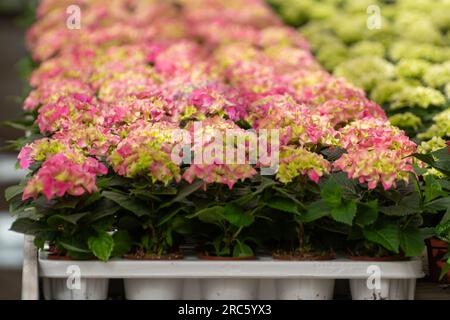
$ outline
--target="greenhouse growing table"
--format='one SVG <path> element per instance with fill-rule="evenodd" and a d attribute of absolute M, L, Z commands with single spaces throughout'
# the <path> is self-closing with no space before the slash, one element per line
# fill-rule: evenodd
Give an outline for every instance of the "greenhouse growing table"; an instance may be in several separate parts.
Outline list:
<path fill-rule="evenodd" d="M 26 236 L 23 276 L 23 299 L 39 299 L 38 278 L 51 279 L 68 279 L 67 269 L 73 265 L 78 266 L 83 279 L 184 279 L 192 281 L 211 279 L 247 279 L 260 280 L 265 291 L 262 295 L 267 298 L 276 298 L 271 291 L 275 290 L 275 282 L 289 279 L 290 281 L 303 279 L 324 280 L 349 279 L 365 286 L 372 266 L 377 266 L 380 271 L 381 279 L 393 282 L 387 286 L 403 288 L 403 294 L 406 299 L 414 299 L 416 279 L 423 277 L 422 264 L 420 259 L 396 262 L 374 262 L 354 261 L 342 258 L 331 261 L 276 261 L 269 257 L 263 257 L 253 261 L 201 261 L 194 257 L 188 257 L 184 260 L 170 261 L 140 261 L 116 259 L 105 263 L 97 261 L 87 261 L 49 260 L 44 252 L 39 253 L 34 246 L 32 238 Z"/>

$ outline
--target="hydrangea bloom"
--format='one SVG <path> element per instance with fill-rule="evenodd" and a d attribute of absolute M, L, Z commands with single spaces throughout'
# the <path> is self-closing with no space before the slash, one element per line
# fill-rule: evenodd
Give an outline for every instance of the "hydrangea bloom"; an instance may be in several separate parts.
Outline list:
<path fill-rule="evenodd" d="M 96 183 L 96 175 L 103 175 L 107 173 L 107 168 L 103 165 L 93 158 L 86 158 L 82 163 L 78 163 L 70 159 L 60 152 L 45 161 L 35 176 L 31 178 L 26 187 L 23 194 L 23 201 L 32 198 L 37 198 L 41 193 L 49 200 L 55 197 L 61 197 L 65 195 L 80 196 L 87 192 L 91 193 L 97 190 Z"/>
<path fill-rule="evenodd" d="M 183 180 L 193 183 L 196 179 L 202 181 L 205 188 L 212 183 L 224 184 L 231 188 L 237 183 L 259 174 L 267 164 L 264 160 L 250 161 L 254 146 L 246 129 L 257 131 L 278 129 L 280 134 L 280 157 L 276 180 L 288 184 L 301 175 L 315 182 L 333 170 L 341 170 L 373 189 L 380 181 L 386 189 L 394 185 L 396 180 L 408 178 L 404 171 L 411 170 L 408 156 L 416 147 L 401 131 L 388 125 L 386 116 L 380 106 L 368 100 L 363 91 L 327 73 L 309 52 L 309 44 L 294 30 L 283 25 L 261 0 L 221 0 L 180 0 L 175 2 L 134 0 L 77 0 L 83 11 L 83 29 L 76 32 L 69 31 L 60 21 L 66 17 L 67 1 L 43 0 L 38 11 L 39 18 L 28 34 L 27 41 L 35 61 L 42 62 L 29 79 L 33 89 L 24 105 L 25 110 L 36 115 L 36 124 L 45 138 L 24 147 L 19 156 L 20 166 L 27 168 L 34 163 L 40 166 L 28 182 L 24 198 L 35 198 L 42 194 L 49 199 L 68 195 L 77 196 L 96 190 L 96 176 L 108 173 L 134 179 L 148 179 L 150 183 L 176 184 Z M 246 148 L 243 154 L 244 161 L 230 163 L 221 155 L 213 153 L 211 161 L 197 162 L 195 158 L 187 163 L 174 156 L 200 153 L 230 146 L 220 136 L 226 137 L 227 129 L 242 138 Z M 329 146 L 345 148 L 347 152 L 332 165 L 318 151 Z M 234 141 L 228 151 L 235 158 L 243 152 Z M 344 26 L 338 30 L 349 38 L 361 35 L 350 32 Z M 179 133 L 182 128 L 194 145 L 189 145 Z"/>

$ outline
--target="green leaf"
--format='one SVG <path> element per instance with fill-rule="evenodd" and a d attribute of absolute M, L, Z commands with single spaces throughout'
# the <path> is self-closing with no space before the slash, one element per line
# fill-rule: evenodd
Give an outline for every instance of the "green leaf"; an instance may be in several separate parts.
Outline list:
<path fill-rule="evenodd" d="M 403 205 L 396 205 L 398 206 L 394 206 L 380 207 L 379 211 L 388 216 L 396 216 L 398 217 L 412 215 L 417 213 L 418 209 L 413 208 Z"/>
<path fill-rule="evenodd" d="M 425 208 L 426 212 L 436 213 L 440 211 L 448 210 L 450 207 L 450 196 L 447 197 L 438 199 L 430 202 L 425 205 Z"/>
<path fill-rule="evenodd" d="M 435 232 L 438 237 L 446 239 L 450 239 L 450 220 L 444 222 L 442 222 L 435 228 Z"/>
<path fill-rule="evenodd" d="M 430 174 L 429 174 L 424 177 L 425 183 L 425 202 L 429 202 L 443 195 L 446 195 L 446 193 L 442 191 L 442 188 L 438 181 Z"/>
<path fill-rule="evenodd" d="M 327 216 L 331 214 L 331 208 L 326 204 L 324 200 L 320 200 L 309 204 L 306 208 L 306 212 L 299 217 L 300 221 L 307 223 L 312 222 L 321 218 L 325 216 Z"/>
<path fill-rule="evenodd" d="M 342 199 L 343 191 L 340 185 L 336 182 L 334 178 L 330 177 L 323 187 L 321 191 L 321 195 L 322 197 L 329 206 L 333 208 L 335 207 L 339 207 L 341 205 Z"/>
<path fill-rule="evenodd" d="M 185 197 L 187 197 L 199 189 L 203 185 L 203 181 L 196 181 L 191 184 L 187 185 L 181 189 L 175 198 L 163 205 L 159 208 L 165 208 L 177 202 L 181 202 L 187 198 Z"/>
<path fill-rule="evenodd" d="M 24 190 L 24 186 L 22 185 L 15 185 L 17 186 L 12 186 L 7 188 L 5 191 L 5 197 L 8 202 L 12 200 L 14 198 L 22 194 Z"/>
<path fill-rule="evenodd" d="M 158 226 L 161 226 L 165 224 L 174 219 L 174 217 L 180 213 L 181 211 L 185 211 L 187 210 L 183 207 L 180 207 L 169 214 L 163 217 L 161 221 L 158 224 Z"/>
<path fill-rule="evenodd" d="M 355 221 L 358 224 L 362 226 L 367 226 L 372 224 L 375 223 L 378 218 L 379 211 L 378 206 L 378 200 L 374 200 L 366 203 L 359 203 L 358 206 L 358 212 Z"/>
<path fill-rule="evenodd" d="M 194 218 L 198 218 L 201 222 L 216 224 L 220 226 L 223 221 L 226 220 L 224 213 L 225 209 L 221 206 L 213 206 L 215 207 L 211 207 L 203 209 L 191 215 L 186 216 L 190 219 Z"/>
<path fill-rule="evenodd" d="M 419 229 L 412 228 L 408 228 L 400 231 L 400 247 L 403 251 L 407 257 L 411 257 L 420 256 L 422 253 L 425 245 L 423 236 Z"/>
<path fill-rule="evenodd" d="M 59 245 L 66 249 L 67 250 L 80 253 L 90 253 L 90 251 L 79 247 L 75 245 L 67 243 L 68 242 L 62 241 L 58 241 L 58 245 Z"/>
<path fill-rule="evenodd" d="M 132 242 L 128 233 L 129 232 L 127 232 L 123 230 L 118 230 L 120 231 L 115 232 L 112 237 L 114 243 L 112 256 L 121 257 L 125 254 L 126 254 L 131 250 Z"/>
<path fill-rule="evenodd" d="M 239 241 L 238 240 L 235 246 L 234 245 L 233 253 L 233 257 L 250 257 L 254 256 L 253 250 L 247 245 Z"/>
<path fill-rule="evenodd" d="M 399 253 L 400 238 L 399 233 L 399 228 L 396 224 L 388 223 L 381 226 L 371 226 L 363 229 L 363 234 L 366 239 L 370 241 L 378 244 L 382 246 L 388 250 L 395 253 Z"/>
<path fill-rule="evenodd" d="M 14 221 L 10 229 L 12 231 L 24 234 L 30 235 L 34 235 L 40 232 L 50 231 L 47 225 L 41 222 L 33 220 L 28 218 L 23 218 L 25 219 L 18 219 Z"/>
<path fill-rule="evenodd" d="M 254 221 L 254 216 L 249 214 L 246 214 L 244 210 L 240 207 L 234 204 L 227 204 L 223 213 L 228 222 L 235 226 L 240 227 L 247 227 L 251 225 Z"/>
<path fill-rule="evenodd" d="M 171 228 L 174 232 L 175 232 L 182 235 L 191 235 L 192 233 L 192 225 L 189 220 L 187 220 L 185 216 L 178 215 L 172 219 Z"/>
<path fill-rule="evenodd" d="M 120 210 L 120 206 L 115 205 L 111 207 L 102 207 L 104 206 L 95 209 L 86 219 L 87 222 L 92 223 L 109 216 L 112 216 Z"/>
<path fill-rule="evenodd" d="M 351 226 L 356 215 L 357 209 L 356 202 L 352 200 L 344 200 L 340 206 L 332 208 L 331 213 L 331 215 L 335 221 L 343 223 Z"/>
<path fill-rule="evenodd" d="M 440 280 L 444 279 L 450 271 L 450 261 L 447 261 L 447 262 L 443 267 L 441 270 L 440 276 Z"/>
<path fill-rule="evenodd" d="M 50 226 L 55 227 L 65 222 L 72 223 L 70 224 L 76 225 L 78 221 L 90 213 L 91 212 L 86 212 L 82 213 L 65 215 L 62 214 L 50 216 L 47 220 L 47 222 Z"/>
<path fill-rule="evenodd" d="M 267 204 L 268 207 L 285 212 L 296 214 L 300 214 L 298 210 L 298 206 L 292 199 L 279 197 L 273 197 L 275 198 L 271 198 Z"/>
<path fill-rule="evenodd" d="M 150 215 L 151 211 L 149 207 L 143 202 L 139 200 L 130 198 L 130 196 L 125 194 L 109 191 L 105 191 L 102 193 L 104 197 L 113 201 L 123 208 L 135 214 L 139 217 L 147 215 Z"/>
<path fill-rule="evenodd" d="M 113 251 L 114 245 L 114 241 L 112 237 L 106 232 L 101 232 L 95 237 L 90 237 L 88 240 L 88 244 L 89 248 L 96 257 L 102 261 L 106 262 L 110 258 Z"/>

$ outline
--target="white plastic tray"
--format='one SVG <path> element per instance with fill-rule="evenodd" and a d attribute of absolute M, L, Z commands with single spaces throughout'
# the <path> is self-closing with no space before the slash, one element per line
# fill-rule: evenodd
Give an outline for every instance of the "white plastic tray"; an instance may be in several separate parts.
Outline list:
<path fill-rule="evenodd" d="M 252 278 L 265 279 L 294 278 L 301 279 L 308 278 L 331 279 L 367 279 L 369 266 L 377 266 L 381 272 L 381 277 L 388 279 L 415 279 L 424 277 L 421 260 L 416 258 L 406 261 L 385 262 L 361 261 L 355 261 L 342 258 L 330 261 L 278 261 L 268 257 L 260 258 L 254 261 L 211 261 L 199 260 L 193 257 L 188 257 L 184 260 L 168 261 L 145 261 L 123 260 L 112 260 L 106 263 L 95 261 L 78 261 L 48 260 L 42 252 L 39 257 L 39 272 L 41 277 L 52 278 L 66 278 L 68 267 L 77 265 L 83 278 L 179 278 L 187 279 L 194 278 Z"/>

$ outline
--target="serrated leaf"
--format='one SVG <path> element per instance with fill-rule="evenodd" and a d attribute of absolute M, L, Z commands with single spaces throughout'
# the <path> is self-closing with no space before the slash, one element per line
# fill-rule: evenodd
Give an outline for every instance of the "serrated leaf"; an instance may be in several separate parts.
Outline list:
<path fill-rule="evenodd" d="M 106 262 L 110 258 L 113 251 L 114 245 L 114 241 L 111 235 L 106 232 L 100 232 L 97 236 L 88 238 L 88 244 L 89 248 L 96 257 L 102 261 Z"/>
<path fill-rule="evenodd" d="M 450 207 L 450 196 L 447 197 L 438 199 L 430 202 L 425 205 L 425 208 L 427 212 L 436 213 L 440 211 L 448 210 Z"/>
<path fill-rule="evenodd" d="M 362 226 L 367 226 L 372 224 L 376 222 L 378 218 L 379 209 L 378 208 L 378 200 L 374 200 L 366 203 L 359 203 L 358 206 L 358 212 L 355 221 L 358 224 Z"/>
<path fill-rule="evenodd" d="M 371 226 L 363 229 L 363 234 L 366 239 L 382 246 L 388 250 L 395 253 L 399 253 L 400 238 L 399 235 L 399 227 L 395 224 L 389 223 L 382 226 Z"/>
<path fill-rule="evenodd" d="M 421 255 L 425 246 L 424 239 L 422 234 L 419 229 L 409 228 L 400 231 L 400 247 L 403 251 L 407 257 L 413 257 Z"/>
<path fill-rule="evenodd" d="M 429 174 L 424 177 L 425 183 L 425 202 L 429 202 L 443 195 L 446 195 L 446 193 L 442 191 L 442 187 L 439 183 L 432 175 Z"/>
<path fill-rule="evenodd" d="M 306 207 L 306 212 L 299 217 L 300 221 L 307 223 L 312 222 L 321 218 L 327 216 L 331 214 L 331 208 L 322 200 L 320 200 L 310 204 Z"/>
<path fill-rule="evenodd" d="M 236 205 L 232 204 L 227 204 L 223 213 L 223 214 L 229 223 L 235 226 L 240 227 L 247 227 L 251 225 L 254 221 L 254 216 L 251 215 L 246 213 L 245 212 L 242 208 Z"/>
<path fill-rule="evenodd" d="M 215 207 L 206 208 L 199 211 L 194 214 L 186 216 L 190 219 L 194 218 L 198 218 L 201 221 L 207 223 L 217 224 L 219 225 L 226 219 L 224 215 L 224 211 L 225 211 L 224 207 L 220 206 L 213 206 Z"/>
<path fill-rule="evenodd" d="M 343 192 L 341 186 L 331 177 L 327 181 L 322 188 L 321 192 L 321 196 L 326 203 L 331 207 L 338 207 L 341 205 Z"/>
<path fill-rule="evenodd" d="M 292 199 L 280 197 L 273 197 L 268 201 L 267 206 L 270 208 L 285 212 L 296 214 L 299 214 L 298 207 L 298 206 Z"/>
<path fill-rule="evenodd" d="M 123 208 L 135 214 L 139 217 L 147 215 L 150 215 L 151 212 L 148 206 L 142 201 L 137 199 L 133 199 L 128 195 L 116 192 L 108 191 L 104 191 L 102 194 L 104 197 L 113 201 Z"/>
<path fill-rule="evenodd" d="M 351 226 L 356 215 L 357 209 L 356 203 L 357 202 L 353 201 L 344 200 L 339 207 L 334 207 L 331 211 L 331 215 L 335 221 L 343 223 Z"/>
<path fill-rule="evenodd" d="M 175 198 L 160 207 L 160 208 L 164 208 L 168 207 L 173 204 L 178 202 L 182 202 L 187 197 L 202 187 L 203 183 L 202 181 L 196 181 L 192 183 L 192 184 L 184 186 L 179 192 Z"/>

